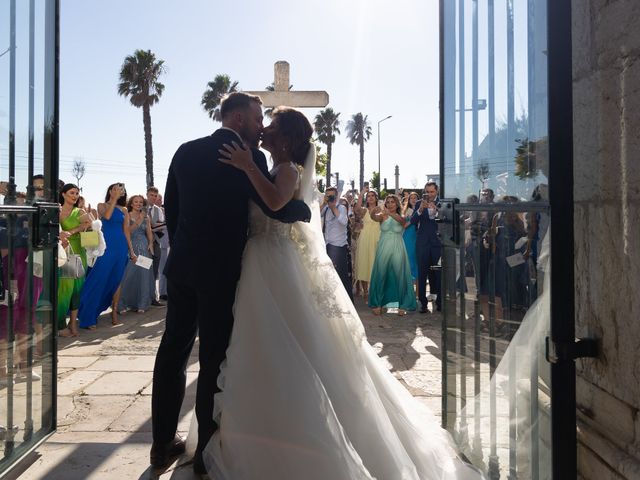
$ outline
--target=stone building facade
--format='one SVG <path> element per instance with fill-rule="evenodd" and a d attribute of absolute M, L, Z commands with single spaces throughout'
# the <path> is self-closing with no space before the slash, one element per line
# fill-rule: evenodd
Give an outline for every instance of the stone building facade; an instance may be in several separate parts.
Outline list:
<path fill-rule="evenodd" d="M 573 0 L 573 51 L 575 250 L 576 334 L 580 337 L 596 337 L 600 342 L 600 356 L 596 359 L 582 359 L 577 362 L 578 454 L 578 474 L 585 480 L 621 479 L 640 479 L 640 143 L 640 4 L 639 0 Z"/>

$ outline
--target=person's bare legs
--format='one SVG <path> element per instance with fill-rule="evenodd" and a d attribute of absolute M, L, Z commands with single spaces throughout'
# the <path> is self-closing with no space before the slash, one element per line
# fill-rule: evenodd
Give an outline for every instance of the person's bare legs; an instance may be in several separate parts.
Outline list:
<path fill-rule="evenodd" d="M 59 331 L 58 335 L 62 337 L 73 337 L 78 336 L 79 332 L 77 317 L 78 315 L 78 310 L 70 310 L 70 319 L 67 327 Z M 90 331 L 91 330 L 95 329 L 95 325 L 93 328 L 89 327 Z"/>
<path fill-rule="evenodd" d="M 116 326 L 118 325 L 122 325 L 122 323 L 120 320 L 119 321 L 117 308 L 121 294 L 121 287 L 118 287 L 118 288 L 113 297 L 112 302 L 111 309 L 112 307 L 111 317 L 112 321 L 112 325 Z"/>
<path fill-rule="evenodd" d="M 502 304 L 501 297 L 496 296 L 494 304 L 495 320 L 495 324 L 498 328 L 502 325 L 503 321 L 503 309 Z M 479 297 L 481 312 L 488 329 L 489 315 L 489 295 L 480 295 Z"/>

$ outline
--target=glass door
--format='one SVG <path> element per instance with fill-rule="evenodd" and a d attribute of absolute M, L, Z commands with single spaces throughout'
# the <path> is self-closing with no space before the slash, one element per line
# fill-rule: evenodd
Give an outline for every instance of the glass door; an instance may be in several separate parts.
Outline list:
<path fill-rule="evenodd" d="M 451 431 L 462 452 L 491 479 L 575 479 L 575 356 L 573 305 L 572 129 L 571 106 L 571 40 L 570 1 L 442 0 L 441 6 L 441 154 L 443 270 L 443 425 Z"/>
<path fill-rule="evenodd" d="M 59 207 L 57 200 L 57 104 L 58 2 L 54 0 L 2 0 L 0 6 L 0 328 L 0 476 L 52 433 L 55 428 L 56 331 L 54 322 L 56 301 L 56 261 Z"/>

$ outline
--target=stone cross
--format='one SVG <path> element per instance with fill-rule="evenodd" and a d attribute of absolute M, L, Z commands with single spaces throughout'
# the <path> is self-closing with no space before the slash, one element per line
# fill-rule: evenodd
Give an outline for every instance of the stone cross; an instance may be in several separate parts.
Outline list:
<path fill-rule="evenodd" d="M 288 62 L 284 61 L 277 61 L 274 66 L 274 91 L 247 91 L 246 93 L 260 96 L 264 107 L 275 107 L 279 106 L 300 107 L 324 107 L 328 105 L 329 101 L 329 94 L 325 91 L 289 91 L 290 66 Z"/>

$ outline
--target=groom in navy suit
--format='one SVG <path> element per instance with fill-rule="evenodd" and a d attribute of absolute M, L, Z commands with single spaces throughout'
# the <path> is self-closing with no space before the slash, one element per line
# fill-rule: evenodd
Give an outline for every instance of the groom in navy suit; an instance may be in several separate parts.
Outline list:
<path fill-rule="evenodd" d="M 249 199 L 255 201 L 268 216 L 286 223 L 309 221 L 311 213 L 307 205 L 298 200 L 293 200 L 275 213 L 267 209 L 242 171 L 218 161 L 219 151 L 226 144 L 242 142 L 252 147 L 253 160 L 265 176 L 269 176 L 265 156 L 257 149 L 263 126 L 262 102 L 259 97 L 237 92 L 229 95 L 221 102 L 222 127 L 209 136 L 185 143 L 179 147 L 170 165 L 165 194 L 166 221 L 170 243 L 170 251 L 164 273 L 167 279 L 168 297 L 166 325 L 154 366 L 152 401 L 153 444 L 150 455 L 151 465 L 157 469 L 165 469 L 176 456 L 184 452 L 184 442 L 176 433 L 179 415 L 185 391 L 187 364 L 195 339 L 198 334 L 200 371 L 197 387 L 195 412 L 198 420 L 198 442 L 193 466 L 196 473 L 206 474 L 202 458 L 202 451 L 217 427 L 212 417 L 214 394 L 219 391 L 216 381 L 229 341 L 233 325 L 232 310 L 241 269 L 241 258 L 247 239 Z"/>
<path fill-rule="evenodd" d="M 416 203 L 410 222 L 417 225 L 416 250 L 416 255 L 418 266 L 418 295 L 421 305 L 420 313 L 427 313 L 426 282 L 429 278 L 430 293 L 438 295 L 435 301 L 437 310 L 441 311 L 441 291 L 440 272 L 431 268 L 439 263 L 442 248 L 438 230 L 438 226 L 436 222 L 437 210 L 439 208 L 438 187 L 435 182 L 428 182 L 425 186 L 422 199 Z"/>

